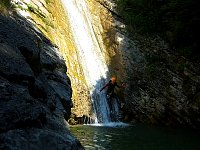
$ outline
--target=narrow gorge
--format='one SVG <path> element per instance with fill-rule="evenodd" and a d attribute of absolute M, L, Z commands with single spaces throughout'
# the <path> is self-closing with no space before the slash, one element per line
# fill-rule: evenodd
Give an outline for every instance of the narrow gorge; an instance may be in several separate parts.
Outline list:
<path fill-rule="evenodd" d="M 104 124 L 112 122 L 109 105 L 106 98 L 106 94 L 105 90 L 100 93 L 100 89 L 109 81 L 112 76 L 116 76 L 119 85 L 125 82 L 125 88 L 115 89 L 120 102 L 120 121 L 131 124 L 140 123 L 152 125 L 160 125 L 176 127 L 184 127 L 200 129 L 200 64 L 199 60 L 192 60 L 178 53 L 170 46 L 168 42 L 156 34 L 148 35 L 140 34 L 129 28 L 124 18 L 121 14 L 117 1 L 113 0 L 3 0 L 0 4 L 0 101 L 0 149 L 12 149 L 13 145 L 17 149 L 84 149 L 76 138 L 70 132 L 69 125 L 86 124 Z"/>

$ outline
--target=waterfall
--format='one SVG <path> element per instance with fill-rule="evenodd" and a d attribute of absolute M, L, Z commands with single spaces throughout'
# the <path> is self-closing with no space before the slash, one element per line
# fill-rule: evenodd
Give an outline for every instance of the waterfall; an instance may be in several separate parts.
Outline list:
<path fill-rule="evenodd" d="M 99 89 L 104 85 L 108 74 L 109 74 L 107 65 L 106 64 L 104 57 L 102 55 L 102 51 L 95 36 L 95 34 L 92 26 L 91 21 L 90 13 L 87 7 L 85 0 L 62 0 L 65 10 L 66 11 L 71 28 L 75 43 L 77 47 L 80 60 L 83 67 L 84 76 L 85 76 L 88 85 L 90 89 L 91 101 L 93 103 L 94 111 L 96 118 L 94 119 L 96 119 L 95 123 L 106 123 L 111 121 L 110 115 L 110 111 L 108 105 L 104 92 L 100 93 L 99 94 Z"/>

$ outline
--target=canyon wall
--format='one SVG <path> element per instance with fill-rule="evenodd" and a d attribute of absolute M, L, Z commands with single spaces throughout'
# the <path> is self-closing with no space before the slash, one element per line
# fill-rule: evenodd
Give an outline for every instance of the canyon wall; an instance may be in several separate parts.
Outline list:
<path fill-rule="evenodd" d="M 119 84 L 125 81 L 126 85 L 125 89 L 120 89 L 116 91 L 121 101 L 123 107 L 124 121 L 131 122 L 144 122 L 154 124 L 179 125 L 199 128 L 200 121 L 199 114 L 200 98 L 199 94 L 200 88 L 199 62 L 193 62 L 179 55 L 162 39 L 158 36 L 154 35 L 145 36 L 134 33 L 128 31 L 123 19 L 117 11 L 117 6 L 113 0 L 86 0 L 91 16 L 92 26 L 101 49 L 109 69 L 108 79 L 113 75 L 117 76 Z M 67 15 L 66 16 L 60 0 L 50 1 L 37 1 L 32 0 L 29 4 L 21 3 L 17 9 L 22 10 L 25 16 L 27 11 L 31 14 L 26 17 L 30 21 L 39 27 L 47 37 L 49 37 L 58 47 L 63 56 L 68 67 L 68 74 L 70 78 L 73 91 L 73 104 L 72 113 L 77 117 L 92 116 L 93 109 L 90 100 L 89 90 L 84 76 L 82 63 L 80 65 L 79 57 L 70 26 Z"/>
<path fill-rule="evenodd" d="M 115 72 L 119 75 L 121 80 L 125 81 L 126 85 L 124 92 L 124 99 L 122 99 L 125 104 L 123 109 L 125 116 L 124 120 L 136 122 L 137 121 L 153 124 L 178 125 L 187 126 L 197 128 L 199 128 L 200 119 L 199 114 L 200 99 L 199 95 L 200 89 L 200 69 L 199 61 L 193 62 L 179 55 L 171 48 L 168 45 L 165 41 L 158 36 L 154 35 L 141 35 L 134 33 L 129 33 L 129 32 L 123 23 L 123 19 L 117 11 L 117 5 L 111 0 L 95 0 L 91 1 L 88 1 L 90 8 L 92 5 L 91 11 L 94 16 L 94 25 L 97 23 L 96 18 L 100 18 L 103 29 L 103 33 L 104 45 L 108 44 L 107 52 L 113 51 L 115 55 L 109 57 L 110 61 L 111 71 Z M 119 69 L 115 70 L 114 69 L 119 66 Z M 106 11 L 106 14 L 101 12 Z M 97 30 L 99 25 L 97 24 Z"/>
<path fill-rule="evenodd" d="M 90 95 L 87 83 L 84 76 L 82 64 L 80 62 L 79 54 L 78 56 L 77 46 L 75 45 L 74 38 L 71 31 L 71 27 L 68 20 L 67 14 L 64 9 L 63 5 L 60 0 L 51 0 L 47 1 L 43 0 L 23 0 L 19 1 L 13 1 L 15 9 L 29 21 L 39 28 L 45 36 L 49 38 L 59 49 L 60 54 L 61 54 L 65 61 L 65 63 L 68 68 L 67 73 L 70 79 L 72 90 L 73 90 L 72 95 L 73 106 L 71 110 L 72 112 L 72 117 L 77 119 L 81 119 L 84 117 L 92 116 L 93 110 L 90 99 Z M 72 118 L 71 124 L 76 123 Z"/>
<path fill-rule="evenodd" d="M 18 1 L 13 2 L 6 8 L 0 7 L 1 14 L 0 15 L 0 149 L 83 149 L 79 141 L 70 133 L 67 121 L 71 113 L 72 101 L 72 92 L 70 80 L 66 74 L 67 70 L 65 62 L 61 53 L 57 46 L 38 29 L 32 22 L 34 21 L 30 16 L 31 12 L 44 18 L 43 14 L 37 8 L 37 12 L 32 4 L 28 4 Z M 42 5 L 41 9 L 45 7 L 43 1 L 34 1 L 34 3 L 39 2 L 36 6 L 40 7 Z M 43 12 L 47 12 L 44 8 Z"/>

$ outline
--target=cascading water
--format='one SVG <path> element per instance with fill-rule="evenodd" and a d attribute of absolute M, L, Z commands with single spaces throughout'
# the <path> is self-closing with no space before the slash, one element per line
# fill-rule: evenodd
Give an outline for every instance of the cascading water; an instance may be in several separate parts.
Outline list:
<path fill-rule="evenodd" d="M 91 22 L 90 13 L 87 7 L 85 0 L 62 0 L 62 1 L 70 23 L 72 32 L 78 51 L 81 63 L 83 67 L 84 75 L 86 79 L 88 85 L 90 89 L 91 100 L 93 104 L 95 116 L 96 116 L 96 120 L 95 123 L 107 123 L 111 121 L 110 115 L 110 111 L 108 105 L 105 95 L 105 93 L 99 94 L 99 90 L 105 83 L 105 79 L 106 79 L 108 74 L 109 74 L 107 65 L 106 64 L 104 57 L 102 56 L 101 49 L 95 36 L 95 35 Z"/>

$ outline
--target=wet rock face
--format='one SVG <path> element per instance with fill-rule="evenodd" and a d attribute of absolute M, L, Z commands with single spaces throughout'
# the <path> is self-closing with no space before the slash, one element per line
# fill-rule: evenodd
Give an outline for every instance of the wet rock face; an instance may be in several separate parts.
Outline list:
<path fill-rule="evenodd" d="M 57 47 L 40 32 L 29 22 L 20 15 L 11 12 L 10 14 L 4 15 L 0 15 L 0 149 L 82 149 L 82 147 L 78 141 L 70 134 L 67 123 L 63 117 L 68 118 L 71 112 L 72 103 L 71 98 L 72 92 L 69 79 L 66 74 L 67 69 L 63 59 L 59 54 Z"/>
<path fill-rule="evenodd" d="M 156 37 L 143 37 L 139 36 L 134 39 L 136 41 L 126 42 L 132 45 L 133 51 L 131 49 L 127 50 L 129 53 L 124 55 L 125 60 L 127 69 L 131 75 L 127 74 L 129 78 L 129 85 L 126 91 L 127 96 L 126 100 L 127 106 L 132 109 L 128 109 L 131 117 L 143 122 L 163 124 L 170 125 L 179 125 L 192 127 L 199 128 L 198 109 L 194 110 L 194 105 L 198 105 L 198 95 L 200 88 L 199 71 L 199 62 L 192 62 L 183 57 L 178 55 L 167 46 L 160 38 Z M 131 60 L 128 64 L 127 60 Z"/>
<path fill-rule="evenodd" d="M 126 85 L 124 93 L 124 102 L 125 104 L 123 110 L 126 115 L 125 120 L 128 121 L 136 121 L 145 122 L 153 124 L 178 125 L 193 127 L 198 128 L 200 123 L 199 112 L 200 72 L 200 62 L 193 62 L 179 55 L 169 47 L 167 43 L 157 36 L 144 36 L 133 33 L 130 34 L 126 29 L 126 25 L 124 24 L 122 19 L 117 11 L 117 6 L 113 0 L 87 0 L 88 6 L 92 15 L 94 30 L 98 39 L 100 44 L 105 45 L 101 47 L 106 47 L 106 51 L 103 50 L 105 58 L 109 60 L 108 63 L 110 72 L 116 74 L 119 80 L 125 81 Z"/>

